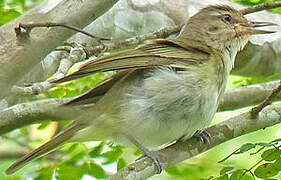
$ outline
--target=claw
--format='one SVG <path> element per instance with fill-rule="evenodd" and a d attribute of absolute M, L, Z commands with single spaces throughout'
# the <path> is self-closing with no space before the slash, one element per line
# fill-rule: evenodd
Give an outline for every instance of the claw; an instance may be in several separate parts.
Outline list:
<path fill-rule="evenodd" d="M 149 157 L 153 162 L 155 166 L 156 170 L 156 173 L 159 174 L 162 172 L 163 168 L 156 153 L 155 152 L 147 151 L 142 153 L 144 153 L 144 155 L 137 159 L 139 159 L 145 157 Z"/>
<path fill-rule="evenodd" d="M 145 157 L 145 156 L 150 158 L 153 162 L 155 166 L 156 170 L 156 173 L 159 174 L 161 173 L 163 168 L 159 160 L 159 158 L 156 153 L 151 151 L 144 147 L 133 137 L 129 135 L 125 135 L 131 142 L 132 143 L 143 153 L 143 154 L 144 155 L 139 158 L 135 160 L 137 161 Z"/>
<path fill-rule="evenodd" d="M 201 142 L 203 142 L 205 144 L 210 144 L 210 141 L 211 137 L 209 133 L 205 130 L 199 130 L 195 132 L 194 137 L 199 138 Z"/>

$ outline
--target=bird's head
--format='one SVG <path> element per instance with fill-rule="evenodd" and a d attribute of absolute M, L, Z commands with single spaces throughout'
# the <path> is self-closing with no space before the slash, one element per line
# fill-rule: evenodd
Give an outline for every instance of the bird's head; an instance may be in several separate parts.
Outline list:
<path fill-rule="evenodd" d="M 257 29 L 255 28 L 260 27 L 276 25 L 272 23 L 266 22 L 253 22 L 246 19 L 241 12 L 238 11 L 229 6 L 218 6 L 209 6 L 200 10 L 197 14 L 188 19 L 177 39 L 190 39 L 202 42 L 203 43 L 214 48 L 221 49 L 230 48 L 233 53 L 235 54 L 245 46 L 249 39 L 250 35 L 259 34 L 263 34 L 272 33 L 276 31 L 269 31 Z"/>

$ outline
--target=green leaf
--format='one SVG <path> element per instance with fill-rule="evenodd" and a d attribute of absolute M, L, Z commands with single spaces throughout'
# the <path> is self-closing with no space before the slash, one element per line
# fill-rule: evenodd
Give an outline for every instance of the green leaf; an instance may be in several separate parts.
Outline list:
<path fill-rule="evenodd" d="M 223 175 L 218 177 L 214 180 L 229 180 L 228 176 L 229 175 L 225 174 Z"/>
<path fill-rule="evenodd" d="M 89 156 L 93 158 L 96 157 L 100 156 L 101 151 L 102 151 L 104 146 L 104 142 L 101 142 L 98 146 L 94 147 L 89 153 Z"/>
<path fill-rule="evenodd" d="M 277 169 L 275 170 L 281 171 L 281 158 L 279 157 L 273 164 L 273 166 Z"/>
<path fill-rule="evenodd" d="M 47 91 L 48 97 L 53 98 L 60 98 L 65 97 L 67 93 L 66 88 L 60 86 L 52 88 L 48 93 Z"/>
<path fill-rule="evenodd" d="M 83 159 L 84 156 L 87 155 L 88 151 L 87 147 L 84 144 L 80 143 L 71 143 L 67 144 L 61 149 L 69 155 L 69 159 L 66 161 L 64 162 L 67 164 L 74 164 L 82 159 Z"/>
<path fill-rule="evenodd" d="M 64 127 L 68 126 L 71 122 L 72 121 L 67 120 L 63 120 L 59 122 L 60 126 Z"/>
<path fill-rule="evenodd" d="M 209 178 L 200 178 L 200 180 L 214 180 L 214 176 L 210 176 Z"/>
<path fill-rule="evenodd" d="M 6 180 L 18 180 L 22 179 L 18 176 L 10 176 L 6 178 L 4 179 Z"/>
<path fill-rule="evenodd" d="M 126 165 L 127 164 L 123 158 L 120 158 L 117 163 L 117 171 L 118 171 L 124 168 Z"/>
<path fill-rule="evenodd" d="M 122 149 L 119 147 L 113 147 L 115 148 L 110 151 L 108 151 L 106 152 L 101 154 L 101 156 L 106 158 L 106 160 L 107 161 L 103 162 L 103 164 L 107 164 L 111 163 L 115 161 L 119 158 L 122 153 Z"/>
<path fill-rule="evenodd" d="M 21 135 L 25 136 L 27 132 L 27 131 L 26 127 L 22 128 L 20 130 Z"/>
<path fill-rule="evenodd" d="M 136 149 L 136 151 L 134 153 L 135 156 L 141 156 L 143 153 L 138 149 Z"/>
<path fill-rule="evenodd" d="M 166 173 L 171 174 L 169 175 L 177 176 L 182 174 L 178 167 L 177 166 L 173 166 L 165 169 Z"/>
<path fill-rule="evenodd" d="M 270 149 L 269 149 L 263 152 L 261 156 L 263 160 L 268 161 L 272 161 L 280 158 L 281 151 L 274 148 Z"/>
<path fill-rule="evenodd" d="M 87 163 L 88 170 L 88 174 L 89 174 L 94 177 L 97 178 L 105 178 L 105 172 L 101 166 L 97 164 L 92 161 L 89 163 Z"/>
<path fill-rule="evenodd" d="M 4 9 L 6 10 L 0 11 L 0 18 L 1 16 L 0 21 L 0 25 L 2 25 L 8 22 L 21 15 L 22 14 L 18 11 L 13 9 L 7 9 L 9 10 Z"/>
<path fill-rule="evenodd" d="M 279 143 L 281 140 L 281 138 L 280 138 L 273 140 L 272 143 Z"/>
<path fill-rule="evenodd" d="M 72 152 L 79 146 L 78 143 L 70 143 L 66 145 L 65 144 L 64 148 L 63 148 L 66 153 L 71 153 Z"/>
<path fill-rule="evenodd" d="M 34 180 L 48 180 L 52 179 L 53 174 L 54 170 L 54 167 L 49 167 L 45 168 L 41 168 L 38 172 L 39 172 L 38 176 L 35 177 Z"/>
<path fill-rule="evenodd" d="M 87 155 L 87 148 L 84 144 L 80 144 L 80 142 L 76 147 L 70 154 L 71 156 L 69 160 L 68 161 L 72 163 L 79 161 L 86 155 Z"/>
<path fill-rule="evenodd" d="M 41 130 L 42 130 L 46 128 L 50 123 L 51 122 L 43 122 L 43 124 L 42 122 L 38 128 L 36 129 Z"/>
<path fill-rule="evenodd" d="M 253 79 L 251 78 L 244 78 L 233 82 L 233 84 L 237 87 L 241 87 L 246 86 L 252 84 L 253 84 Z"/>
<path fill-rule="evenodd" d="M 255 175 L 260 178 L 265 178 L 274 176 L 278 174 L 278 170 L 276 169 L 272 163 L 265 163 L 261 165 L 256 168 L 254 172 Z"/>
<path fill-rule="evenodd" d="M 220 170 L 220 175 L 223 175 L 230 171 L 234 169 L 234 167 L 224 167 L 224 168 Z"/>
<path fill-rule="evenodd" d="M 274 144 L 270 143 L 257 143 L 256 145 L 262 146 L 263 147 L 267 147 L 274 146 Z"/>
<path fill-rule="evenodd" d="M 241 169 L 235 171 L 231 174 L 230 179 L 231 180 L 236 180 L 241 178 L 244 173 L 244 170 L 239 170 Z"/>
<path fill-rule="evenodd" d="M 56 178 L 59 180 L 76 180 L 81 179 L 84 174 L 86 173 L 84 168 L 82 168 L 78 166 L 77 167 L 64 164 L 60 166 L 59 166 L 56 171 Z"/>
<path fill-rule="evenodd" d="M 250 173 L 245 173 L 245 170 L 237 169 L 239 170 L 234 171 L 231 176 L 230 179 L 231 180 L 253 180 L 252 176 L 250 175 L 248 174 Z"/>
<path fill-rule="evenodd" d="M 236 154 L 244 153 L 256 147 L 256 145 L 251 143 L 246 143 L 248 144 L 245 144 L 240 147 L 240 151 L 237 153 Z"/>

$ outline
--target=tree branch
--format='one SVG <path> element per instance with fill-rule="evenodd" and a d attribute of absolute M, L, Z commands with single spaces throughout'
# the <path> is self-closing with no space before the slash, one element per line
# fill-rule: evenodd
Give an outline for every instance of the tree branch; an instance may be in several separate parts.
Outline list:
<path fill-rule="evenodd" d="M 277 88 L 273 89 L 272 93 L 260 104 L 257 106 L 251 109 L 251 112 L 253 116 L 257 116 L 260 111 L 267 106 L 270 105 L 275 97 L 280 94 L 281 88 L 281 82 L 280 80 L 279 85 Z"/>
<path fill-rule="evenodd" d="M 206 145 L 201 143 L 196 138 L 192 138 L 184 142 L 180 141 L 157 152 L 160 162 L 164 168 L 166 168 L 176 164 L 184 160 L 188 159 L 208 150 L 222 143 L 240 136 L 262 129 L 281 123 L 281 103 L 277 104 L 271 105 L 262 110 L 257 118 L 252 118 L 251 113 L 248 112 L 244 113 L 213 126 L 207 129 L 208 132 L 212 138 L 210 144 Z M 114 180 L 122 180 L 120 179 L 133 180 L 146 179 L 156 174 L 156 170 L 153 163 L 151 159 L 145 157 L 140 160 L 129 165 L 114 175 L 109 179 Z"/>
<path fill-rule="evenodd" d="M 98 41 L 105 40 L 113 40 L 110 38 L 98 37 L 83 30 L 78 28 L 77 27 L 62 23 L 52 23 L 48 22 L 50 23 L 38 23 L 24 24 L 20 23 L 15 29 L 16 37 L 17 35 L 18 40 L 23 38 L 20 36 L 25 36 L 24 40 L 25 39 L 30 37 L 30 33 L 32 29 L 40 27 L 48 27 L 46 28 L 55 27 L 62 27 L 73 30 L 76 32 L 79 32 L 95 39 Z"/>
<path fill-rule="evenodd" d="M 279 81 L 271 81 L 273 82 L 268 82 L 260 84 L 256 84 L 247 86 L 234 88 L 230 89 L 227 89 L 222 99 L 219 104 L 218 111 L 223 111 L 232 110 L 236 109 L 250 106 L 255 105 L 262 102 L 263 101 L 271 94 L 272 90 L 279 86 Z M 281 95 L 280 93 L 272 100 L 281 100 Z"/>
<path fill-rule="evenodd" d="M 281 6 L 281 2 L 270 2 L 272 3 L 267 3 L 261 4 L 246 8 L 242 10 L 241 9 L 241 13 L 245 15 L 248 14 L 264 10 L 273 9 Z"/>
<path fill-rule="evenodd" d="M 174 26 L 170 27 L 166 27 L 151 33 L 146 34 L 137 36 L 116 42 L 102 45 L 91 47 L 86 48 L 86 53 L 87 51 L 89 56 L 96 55 L 97 55 L 106 50 L 107 51 L 115 50 L 118 49 L 126 47 L 131 46 L 137 45 L 145 41 L 145 40 L 161 38 L 166 38 L 171 35 L 179 32 L 181 28 L 181 26 Z"/>
<path fill-rule="evenodd" d="M 93 0 L 75 1 L 62 0 L 60 1 L 51 1 L 43 3 L 27 12 L 23 15 L 7 24 L 3 25 L 0 29 L 0 57 L 1 55 L 0 65 L 1 69 L 0 74 L 0 86 L 1 88 L 0 99 L 7 95 L 13 85 L 25 74 L 34 66 L 42 60 L 47 54 L 73 34 L 75 32 L 65 29 L 57 28 L 34 30 L 29 38 L 28 42 L 18 42 L 16 36 L 12 30 L 20 23 L 37 22 L 44 22 L 48 21 L 57 22 L 61 22 L 78 27 L 83 27 L 85 26 L 100 16 L 115 4 L 118 0 L 103 0 L 91 1 Z"/>
<path fill-rule="evenodd" d="M 60 60 L 60 63 L 56 72 L 50 80 L 48 80 L 41 82 L 32 84 L 28 86 L 23 87 L 17 86 L 13 86 L 11 93 L 14 95 L 22 96 L 26 96 L 37 95 L 47 91 L 51 88 L 57 85 L 49 82 L 51 80 L 59 79 L 63 77 L 67 74 L 69 70 L 76 62 L 80 62 L 86 58 L 86 54 L 83 48 L 80 44 L 75 43 L 74 42 L 72 46 L 69 50 L 69 52 L 68 56 Z"/>
<path fill-rule="evenodd" d="M 73 120 L 73 118 L 77 117 L 79 111 L 74 108 L 71 108 L 71 111 L 68 112 L 68 108 L 59 106 L 68 100 L 70 100 L 66 98 L 62 99 L 52 99 L 40 100 L 26 103 L 18 104 L 0 111 L 0 115 L 1 119 L 0 124 L 0 134 L 3 134 L 15 129 L 32 124 L 47 121 Z"/>

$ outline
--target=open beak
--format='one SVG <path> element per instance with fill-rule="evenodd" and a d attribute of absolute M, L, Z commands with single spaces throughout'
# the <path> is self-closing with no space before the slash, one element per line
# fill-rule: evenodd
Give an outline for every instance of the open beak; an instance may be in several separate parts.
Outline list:
<path fill-rule="evenodd" d="M 244 23 L 242 26 L 246 27 L 246 31 L 247 33 L 252 35 L 255 34 L 260 34 L 275 33 L 276 31 L 265 30 L 257 29 L 255 28 L 259 27 L 274 26 L 279 26 L 279 25 L 274 23 L 268 22 L 250 22 L 250 23 L 246 25 Z"/>

